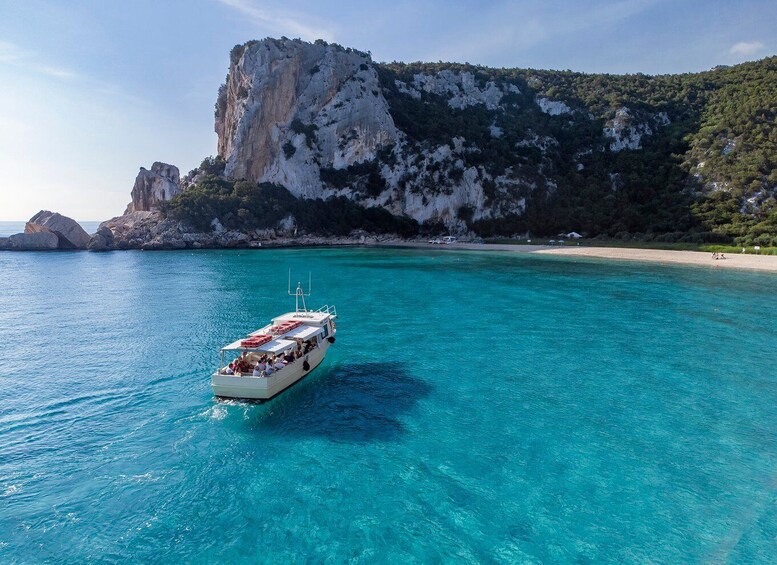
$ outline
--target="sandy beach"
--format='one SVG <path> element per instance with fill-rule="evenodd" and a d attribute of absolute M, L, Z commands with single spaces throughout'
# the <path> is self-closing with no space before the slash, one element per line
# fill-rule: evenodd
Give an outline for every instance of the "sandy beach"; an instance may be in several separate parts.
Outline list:
<path fill-rule="evenodd" d="M 689 265 L 713 268 L 754 270 L 768 272 L 777 272 L 777 255 L 725 254 L 725 259 L 714 260 L 711 253 L 705 252 L 646 249 L 576 246 L 557 247 L 533 245 L 481 244 L 459 243 L 448 245 L 439 245 L 424 243 L 392 242 L 385 245 L 418 248 L 430 248 L 444 250 L 460 250 L 493 251 L 571 256 L 583 259 L 608 259 L 649 262 L 653 263 Z"/>

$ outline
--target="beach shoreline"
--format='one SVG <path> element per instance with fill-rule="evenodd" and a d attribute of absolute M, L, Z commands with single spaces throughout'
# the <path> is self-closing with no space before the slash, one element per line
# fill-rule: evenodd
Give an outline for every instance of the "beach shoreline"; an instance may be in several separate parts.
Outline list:
<path fill-rule="evenodd" d="M 212 245 L 192 247 L 176 247 L 160 245 L 147 245 L 105 250 L 101 252 L 124 251 L 186 251 L 214 249 L 237 251 L 306 248 L 398 248 L 440 251 L 444 252 L 455 251 L 499 252 L 567 257 L 584 260 L 611 260 L 728 269 L 733 269 L 777 273 L 777 255 L 725 254 L 725 259 L 714 259 L 711 252 L 631 248 L 513 244 L 499 244 L 458 242 L 451 244 L 433 244 L 421 241 L 411 241 L 399 239 L 378 240 L 374 238 L 322 237 L 281 238 L 230 246 Z M 59 253 L 86 252 L 88 250 L 60 249 L 44 250 L 4 249 L 0 251 Z"/>
<path fill-rule="evenodd" d="M 620 260 L 672 265 L 681 265 L 703 267 L 746 270 L 777 273 L 777 255 L 729 254 L 724 259 L 714 259 L 711 253 L 698 251 L 687 251 L 627 248 L 575 246 L 524 245 L 459 243 L 443 245 L 415 242 L 394 241 L 377 244 L 383 246 L 451 251 L 463 250 L 468 251 L 501 252 L 522 253 L 579 258 L 585 260 L 596 259 Z"/>

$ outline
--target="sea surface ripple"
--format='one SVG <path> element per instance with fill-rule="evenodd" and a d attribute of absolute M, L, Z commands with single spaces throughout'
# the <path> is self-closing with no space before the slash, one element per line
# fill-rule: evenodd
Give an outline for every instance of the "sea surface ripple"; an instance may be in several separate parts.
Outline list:
<path fill-rule="evenodd" d="M 57 562 L 381 562 L 770 563 L 777 554 L 777 281 L 769 274 L 501 254 L 375 249 L 311 249 L 303 250 L 0 254 L 0 563 Z M 303 281 L 313 272 L 313 305 L 337 304 L 339 337 L 321 367 L 299 384 L 267 404 L 215 401 L 208 382 L 220 346 L 254 329 L 293 305 L 286 293 L 288 267 Z"/>

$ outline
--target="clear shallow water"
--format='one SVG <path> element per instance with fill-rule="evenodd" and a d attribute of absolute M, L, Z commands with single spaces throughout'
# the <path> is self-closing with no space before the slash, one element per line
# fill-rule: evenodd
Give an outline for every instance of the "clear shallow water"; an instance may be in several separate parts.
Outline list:
<path fill-rule="evenodd" d="M 777 553 L 777 315 L 774 275 L 500 255 L 354 249 L 178 252 L 12 253 L 0 254 L 0 561 L 322 562 L 492 561 L 499 562 L 770 562 Z M 263 405 L 214 402 L 208 380 L 220 346 L 287 309 L 286 268 L 314 273 L 314 304 L 335 303 L 340 314 L 338 340 L 317 372 L 279 397 Z"/>

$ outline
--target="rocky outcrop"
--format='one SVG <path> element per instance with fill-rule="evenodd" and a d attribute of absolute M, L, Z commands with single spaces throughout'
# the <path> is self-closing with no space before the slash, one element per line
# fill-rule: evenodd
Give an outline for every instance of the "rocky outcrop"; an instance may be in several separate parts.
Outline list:
<path fill-rule="evenodd" d="M 168 201 L 181 192 L 181 186 L 179 169 L 175 166 L 160 162 L 154 162 L 150 170 L 141 167 L 136 179 L 131 193 L 132 201 L 128 206 L 125 213 L 144 211 L 150 211 L 158 207 L 161 202 Z"/>
<path fill-rule="evenodd" d="M 552 116 L 556 116 L 564 114 L 568 114 L 572 112 L 572 110 L 568 105 L 563 102 L 542 97 L 538 97 L 536 101 L 542 112 Z"/>
<path fill-rule="evenodd" d="M 226 84 L 219 91 L 215 129 L 218 135 L 218 155 L 226 160 L 225 174 L 231 178 L 273 182 L 286 186 L 295 196 L 311 198 L 322 196 L 323 186 L 320 173 L 322 168 L 342 169 L 354 164 L 374 159 L 378 150 L 398 143 L 399 135 L 380 87 L 377 73 L 368 54 L 319 41 L 313 44 L 300 41 L 268 39 L 234 48 Z"/>
<path fill-rule="evenodd" d="M 59 243 L 59 239 L 57 235 L 50 231 L 39 231 L 41 232 L 25 233 L 16 234 L 9 237 L 6 249 L 23 251 L 34 250 L 54 250 L 58 249 Z"/>
<path fill-rule="evenodd" d="M 626 107 L 620 107 L 615 112 L 614 117 L 603 130 L 603 136 L 610 140 L 609 149 L 613 152 L 618 152 L 624 150 L 635 150 L 641 148 L 643 137 L 652 135 L 656 128 L 668 125 L 670 121 L 666 112 L 661 112 L 642 121 L 636 119 L 631 110 Z"/>
<path fill-rule="evenodd" d="M 395 83 L 400 92 L 418 100 L 422 98 L 422 92 L 432 93 L 436 95 L 445 97 L 450 108 L 462 110 L 467 107 L 481 105 L 490 110 L 497 110 L 505 93 L 520 93 L 520 89 L 512 83 L 502 87 L 497 86 L 493 81 L 486 82 L 481 88 L 478 84 L 475 75 L 470 72 L 454 72 L 450 70 L 443 70 L 433 75 L 415 74 L 412 83 L 408 84 L 398 80 Z"/>
<path fill-rule="evenodd" d="M 110 249 L 113 247 L 114 239 L 113 233 L 111 229 L 107 227 L 101 226 L 95 234 L 90 240 L 87 248 L 91 251 L 105 251 Z"/>
<path fill-rule="evenodd" d="M 74 220 L 58 213 L 42 210 L 32 217 L 27 223 L 25 227 L 25 234 L 48 233 L 54 234 L 57 239 L 57 243 L 56 247 L 60 249 L 85 249 L 89 243 L 90 237 L 88 233 Z M 41 240 L 50 241 L 50 238 L 40 238 Z"/>
<path fill-rule="evenodd" d="M 215 218 L 212 231 L 204 232 L 191 231 L 178 222 L 164 217 L 157 211 L 142 211 L 126 214 L 103 222 L 90 243 L 89 249 L 95 251 L 137 249 L 148 251 L 155 250 L 247 248 L 328 245 L 356 245 L 373 243 L 400 238 L 396 235 L 369 236 L 363 232 L 354 232 L 348 236 L 334 237 L 325 237 L 307 234 L 297 236 L 287 217 L 276 229 L 253 230 L 247 233 L 227 229 Z"/>

